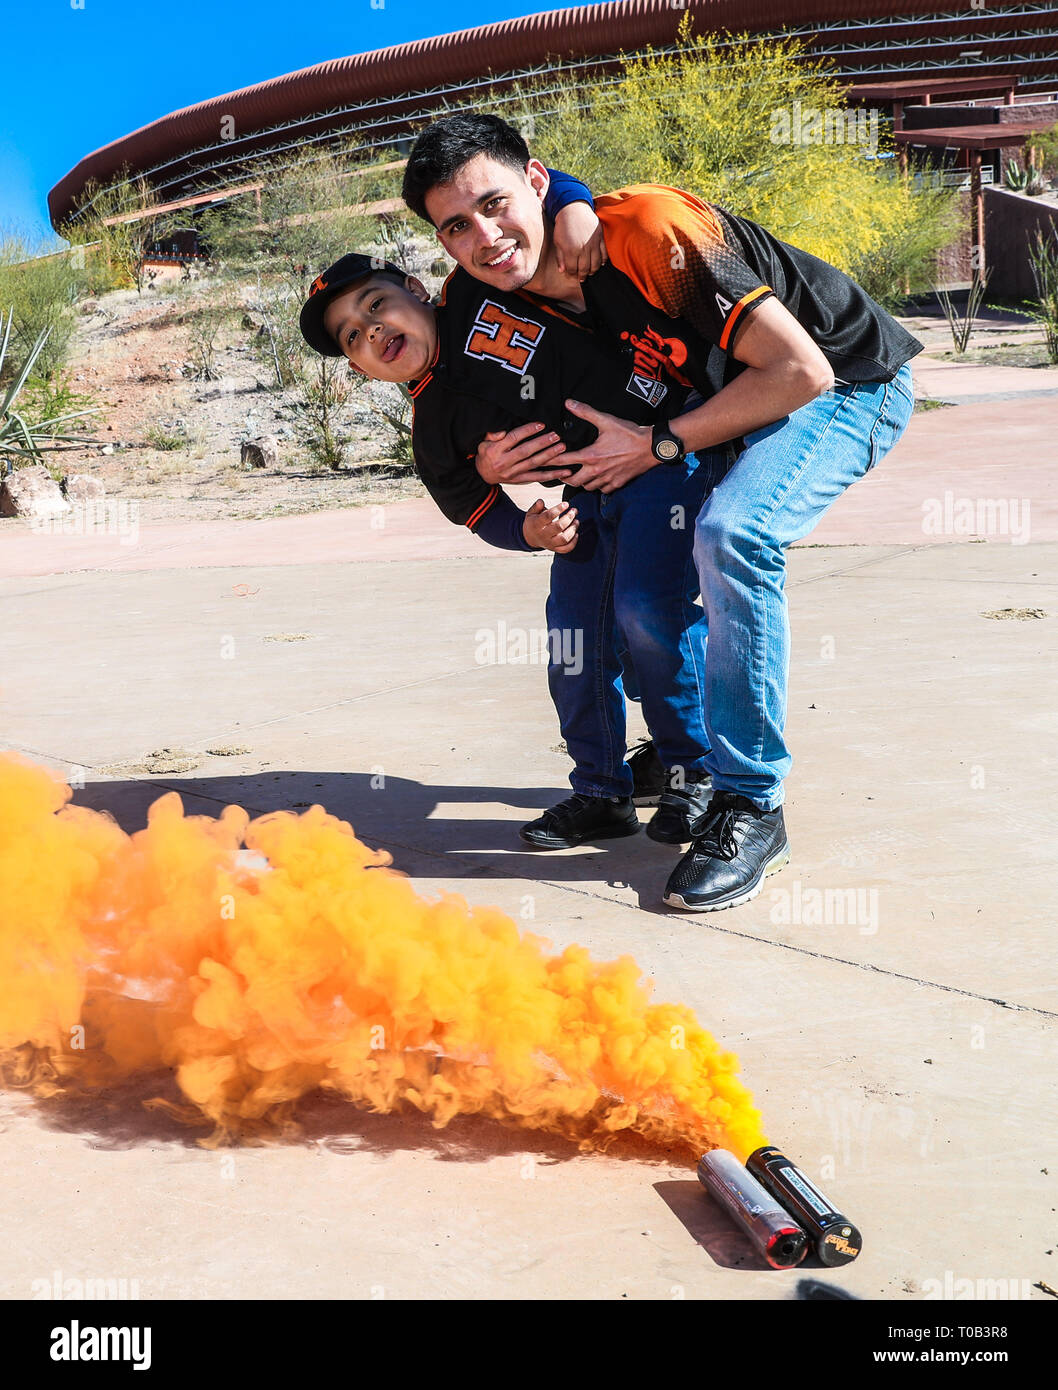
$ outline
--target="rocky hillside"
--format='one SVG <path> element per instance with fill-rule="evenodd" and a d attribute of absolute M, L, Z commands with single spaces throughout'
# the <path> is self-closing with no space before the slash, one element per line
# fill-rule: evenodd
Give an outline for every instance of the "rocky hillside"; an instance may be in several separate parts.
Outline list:
<path fill-rule="evenodd" d="M 341 418 L 351 438 L 344 465 L 336 471 L 314 464 L 301 438 L 302 398 L 297 390 L 278 390 L 260 325 L 246 305 L 251 299 L 251 286 L 231 288 L 205 278 L 189 283 L 156 284 L 141 293 L 121 289 L 79 305 L 80 319 L 67 371 L 71 386 L 102 408 L 83 425 L 99 441 L 96 445 L 50 457 L 66 474 L 82 473 L 102 481 L 108 497 L 137 498 L 141 520 L 258 517 L 355 505 L 419 493 L 420 486 L 408 467 L 389 458 L 394 435 L 372 408 L 371 392 L 393 388 L 357 387 Z M 210 315 L 222 293 L 231 307 L 213 342 L 214 380 L 195 379 L 195 324 Z M 242 462 L 242 444 L 267 435 L 275 440 L 275 458 L 262 468 Z M 388 407 L 400 397 L 385 397 Z"/>

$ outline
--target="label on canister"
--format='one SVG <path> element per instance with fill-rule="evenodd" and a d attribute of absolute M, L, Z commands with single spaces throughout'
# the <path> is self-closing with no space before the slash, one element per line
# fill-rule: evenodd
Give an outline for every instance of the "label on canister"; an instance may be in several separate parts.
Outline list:
<path fill-rule="evenodd" d="M 792 1166 L 781 1166 L 775 1170 L 779 1176 L 802 1196 L 809 1206 L 821 1216 L 825 1217 L 833 1214 L 835 1210 L 812 1185 L 808 1179 L 797 1169 Z"/>

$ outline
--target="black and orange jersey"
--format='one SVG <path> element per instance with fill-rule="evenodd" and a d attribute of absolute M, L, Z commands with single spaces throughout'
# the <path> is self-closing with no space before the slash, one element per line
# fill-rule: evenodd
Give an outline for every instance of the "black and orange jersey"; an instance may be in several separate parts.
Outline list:
<path fill-rule="evenodd" d="M 539 421 L 560 437 L 570 450 L 584 448 L 598 436 L 595 427 L 568 412 L 565 403 L 568 398 L 644 426 L 680 414 L 688 394 L 686 382 L 665 373 L 663 347 L 650 357 L 629 338 L 593 333 L 587 324 L 534 303 L 517 294 L 496 291 L 458 268 L 446 281 L 438 308 L 439 347 L 431 370 L 408 387 L 414 406 L 412 440 L 416 470 L 436 503 L 451 521 L 475 529 L 502 495 L 500 488 L 484 483 L 474 464 L 477 447 L 487 432 L 506 431 L 526 422 Z M 615 270 L 607 277 L 628 300 L 663 322 L 626 278 Z M 671 343 L 678 359 L 683 361 L 683 348 Z"/>
<path fill-rule="evenodd" d="M 682 326 L 690 352 L 681 372 L 704 392 L 718 390 L 743 368 L 732 355 L 739 333 L 755 309 L 774 295 L 798 320 L 824 353 L 838 378 L 850 382 L 891 380 L 902 365 L 924 347 L 848 276 L 830 264 L 772 236 L 764 228 L 683 191 L 659 185 L 640 184 L 597 197 L 593 205 L 604 229 L 609 262 L 626 275 L 649 303 Z M 620 336 L 632 326 L 624 320 L 625 306 L 612 303 L 605 282 L 593 275 L 582 285 L 593 325 Z"/>

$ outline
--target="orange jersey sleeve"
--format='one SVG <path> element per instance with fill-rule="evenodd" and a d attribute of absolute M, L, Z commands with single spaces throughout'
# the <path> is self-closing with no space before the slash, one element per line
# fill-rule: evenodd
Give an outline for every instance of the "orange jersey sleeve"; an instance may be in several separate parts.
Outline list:
<path fill-rule="evenodd" d="M 735 338 L 749 311 L 775 292 L 763 283 L 736 246 L 729 243 L 717 210 L 687 192 L 660 185 L 643 184 L 630 186 L 595 198 L 595 210 L 604 228 L 608 256 L 612 264 L 630 278 L 649 301 L 670 317 L 684 319 L 723 351 L 731 351 Z"/>

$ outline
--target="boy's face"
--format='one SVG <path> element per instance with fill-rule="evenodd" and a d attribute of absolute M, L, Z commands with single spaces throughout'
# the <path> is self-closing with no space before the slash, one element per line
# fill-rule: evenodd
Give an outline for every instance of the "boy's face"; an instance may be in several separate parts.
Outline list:
<path fill-rule="evenodd" d="M 425 374 L 435 355 L 438 341 L 436 311 L 430 304 L 427 289 L 416 279 L 410 276 L 403 285 L 387 274 L 372 274 L 337 294 L 327 306 L 324 316 L 324 326 L 353 367 L 372 379 L 399 382 L 413 381 Z"/>
<path fill-rule="evenodd" d="M 531 160 L 525 171 L 520 171 L 480 153 L 460 168 L 450 182 L 433 186 L 424 200 L 443 247 L 470 275 L 499 289 L 516 290 L 528 284 L 537 273 L 547 241 L 543 204 L 549 183 L 547 171 L 537 160 Z"/>

